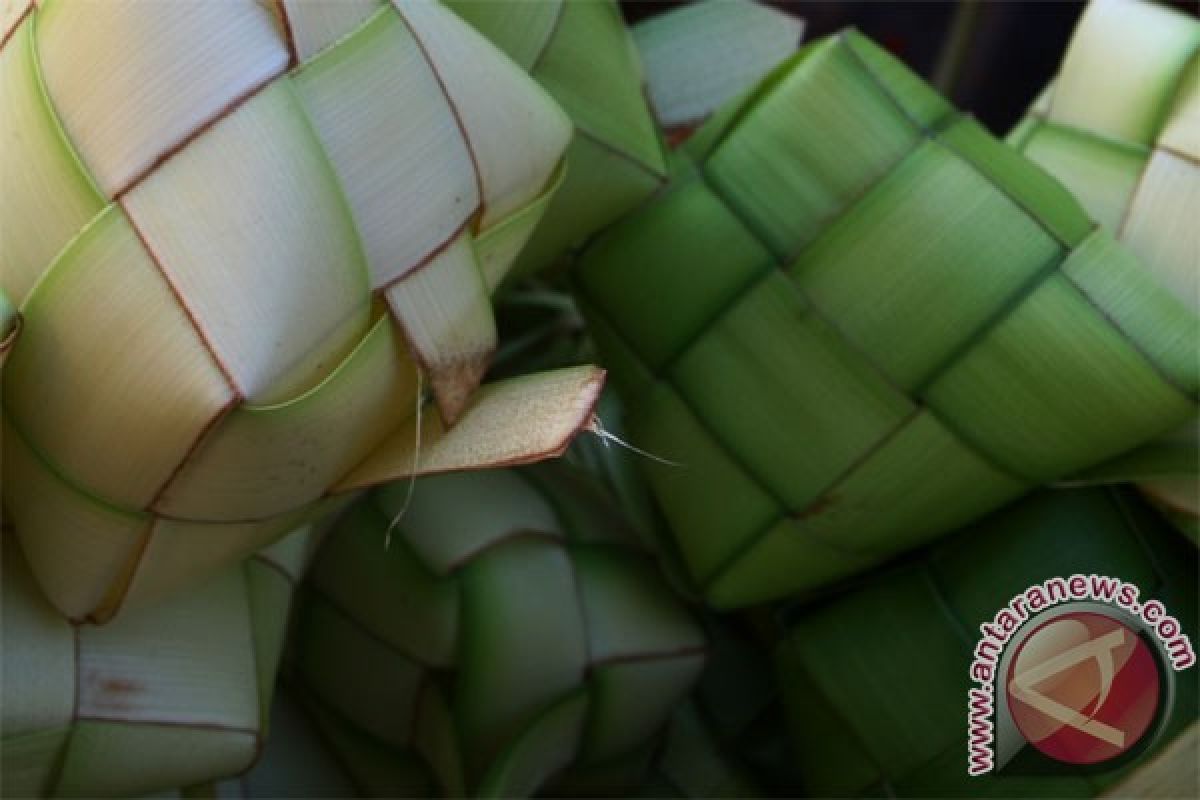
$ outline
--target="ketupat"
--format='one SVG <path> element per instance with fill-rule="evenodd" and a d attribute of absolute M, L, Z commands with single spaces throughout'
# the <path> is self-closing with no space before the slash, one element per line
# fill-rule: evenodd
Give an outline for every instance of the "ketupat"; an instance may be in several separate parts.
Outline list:
<path fill-rule="evenodd" d="M 183 588 L 256 550 L 324 508 L 326 496 L 417 471 L 519 463 L 558 453 L 589 415 L 603 375 L 590 367 L 530 377 L 473 392 L 490 358 L 495 332 L 489 296 L 530 232 L 558 178 L 571 124 L 548 96 L 478 34 L 437 4 L 407 1 L 372 9 L 361 3 L 74 3 L 52 0 L 5 17 L 0 50 L 0 213 L 3 284 L 25 323 L 4 375 L 5 505 L 33 570 L 52 602 L 68 616 L 100 621 Z M 424 414 L 421 445 L 431 459 L 415 463 L 417 390 L 427 382 L 441 411 Z"/>
<path fill-rule="evenodd" d="M 1200 309 L 1200 192 L 1200 20 L 1142 0 L 1097 0 L 1084 12 L 1053 84 L 1042 94 L 1025 120 L 1009 135 L 1009 142 L 1064 183 L 1094 218 L 1113 232 L 1141 261 L 1143 266 L 1194 310 Z M 1197 478 L 1200 421 L 1193 420 L 1184 428 L 1102 469 L 1100 475 L 1147 479 L 1139 485 L 1196 540 L 1200 540 L 1200 482 Z"/>
<path fill-rule="evenodd" d="M 351 510 L 317 556 L 299 614 L 294 641 L 295 674 L 342 759 L 355 759 L 358 783 L 372 794 L 439 793 L 524 796 L 547 784 L 569 792 L 571 781 L 636 786 L 663 724 L 701 670 L 705 648 L 703 633 L 668 587 L 598 487 L 561 468 L 441 476 L 417 482 L 411 503 L 388 540 L 388 527 L 404 504 L 407 487 L 401 483 L 373 493 Z"/>
<path fill-rule="evenodd" d="M 576 131 L 567 154 L 568 168 L 562 187 L 549 203 L 544 217 L 513 270 L 513 278 L 528 275 L 554 262 L 652 195 L 667 180 L 668 154 L 659 127 L 669 131 L 696 123 L 738 91 L 750 88 L 761 74 L 796 50 L 803 25 L 785 13 L 745 0 L 716 0 L 661 14 L 630 33 L 614 0 L 443 0 L 451 8 L 491 40 L 540 83 L 571 117 Z M 639 55 L 651 57 L 645 69 Z M 650 50 L 639 54 L 639 44 Z M 694 69 L 700 61 L 707 69 Z"/>
<path fill-rule="evenodd" d="M 980 636 L 979 625 L 992 619 L 1018 592 L 1050 578 L 1094 574 L 1134 582 L 1141 590 L 1141 602 L 1157 597 L 1195 643 L 1197 633 L 1197 565 L 1193 549 L 1172 531 L 1137 494 L 1122 488 L 1044 491 L 987 518 L 841 595 L 782 615 L 787 631 L 776 653 L 780 684 L 793 729 L 795 753 L 808 795 L 821 796 L 875 796 L 880 790 L 899 797 L 968 796 L 1090 797 L 1114 785 L 1144 760 L 1052 775 L 1008 771 L 975 778 L 967 776 L 967 707 L 971 657 Z M 1197 711 L 1197 685 L 1194 667 L 1176 676 L 1174 696 L 1164 694 L 1166 727 L 1157 751 L 1195 722 Z"/>
<path fill-rule="evenodd" d="M 682 466 L 646 463 L 646 470 L 695 581 L 718 607 L 739 606 L 822 586 L 961 525 L 1031 489 L 1115 456 L 1184 422 L 1197 408 L 1196 316 L 1090 220 L 1064 188 L 953 109 L 906 68 L 853 31 L 809 45 L 766 80 L 757 94 L 713 117 L 682 150 L 689 159 L 666 192 L 595 240 L 580 260 L 576 276 L 580 305 L 626 402 L 629 436 L 640 446 Z"/>
<path fill-rule="evenodd" d="M 130 796 L 228 777 L 248 768 L 259 755 L 295 583 L 308 556 L 312 533 L 305 527 L 240 565 L 232 566 L 191 591 L 154 607 L 126 615 L 104 627 L 70 624 L 45 602 L 11 536 L 4 535 L 2 683 L 0 687 L 0 793 L 7 797 L 50 796 Z"/>

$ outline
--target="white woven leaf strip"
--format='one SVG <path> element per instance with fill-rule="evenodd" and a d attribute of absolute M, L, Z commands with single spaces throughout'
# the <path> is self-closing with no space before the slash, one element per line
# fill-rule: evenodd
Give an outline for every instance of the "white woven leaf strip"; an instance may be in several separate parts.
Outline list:
<path fill-rule="evenodd" d="M 294 397 L 315 385 L 350 349 L 365 334 L 369 318 L 368 277 L 354 227 L 320 145 L 306 124 L 304 111 L 285 81 L 267 88 L 167 162 L 125 196 L 121 204 L 233 382 L 240 397 L 260 406 Z"/>
<path fill-rule="evenodd" d="M 41 275 L 66 244 L 103 210 L 105 201 L 68 152 L 55 116 L 48 108 L 38 76 L 33 27 L 24 15 L 19 26 L 0 47 L 0 141 L 9 155 L 19 152 L 21 157 L 3 160 L 4 191 L 0 193 L 0 218 L 7 221 L 0 239 L 3 287 L 14 304 L 21 305 Z"/>
<path fill-rule="evenodd" d="M 1095 132 L 1116 140 L 1152 145 L 1162 109 L 1168 104 L 1193 50 L 1198 28 L 1186 15 L 1152 3 L 1138 0 L 1105 0 L 1091 4 L 1071 40 L 1056 80 L 1047 116 L 1052 121 Z"/>
<path fill-rule="evenodd" d="M 1158 150 L 1151 157 L 1142 176 L 1140 185 L 1132 200 L 1121 233 L 1122 239 L 1147 265 L 1151 265 L 1162 284 L 1200 313 L 1200 226 L 1196 225 L 1196 212 L 1200 210 L 1200 164 L 1165 150 Z"/>
<path fill-rule="evenodd" d="M 298 61 L 303 63 L 350 33 L 384 5 L 384 0 L 281 0 L 276 4 L 281 13 L 281 22 L 288 30 Z"/>
<path fill-rule="evenodd" d="M 418 42 L 398 15 L 388 10 L 375 16 L 344 45 L 325 52 L 296 73 L 296 89 L 336 173 L 354 217 L 369 267 L 372 289 L 382 288 L 409 271 L 455 234 L 478 209 L 480 200 L 471 154 L 452 107 Z"/>
<path fill-rule="evenodd" d="M 68 249 L 22 307 L 29 324 L 8 365 L 11 380 L 5 387 L 6 416 L 41 453 L 53 455 L 56 468 L 115 505 L 130 509 L 147 507 L 185 457 L 199 431 L 235 401 L 235 394 L 171 289 L 119 209 L 111 206 Z M 20 482 L 24 473 L 13 471 L 10 479 Z"/>
<path fill-rule="evenodd" d="M 514 67 L 498 50 L 434 0 L 396 0 L 395 4 L 419 41 L 457 111 L 479 172 L 484 204 L 479 228 L 484 229 L 530 202 L 547 186 L 571 136 L 572 124 L 565 114 L 541 88 L 531 82 L 513 81 L 505 74 Z"/>
<path fill-rule="evenodd" d="M 282 74 L 289 64 L 289 55 L 268 10 L 254 2 L 191 3 L 127 2 L 49 3 L 37 18 L 37 41 L 47 88 L 69 136 L 105 195 L 117 196 L 155 166 L 158 161 L 241 98 Z"/>

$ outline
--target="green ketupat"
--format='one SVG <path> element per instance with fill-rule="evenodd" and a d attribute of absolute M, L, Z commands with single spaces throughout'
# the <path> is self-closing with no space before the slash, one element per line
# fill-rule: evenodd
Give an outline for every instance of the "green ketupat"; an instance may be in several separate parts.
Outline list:
<path fill-rule="evenodd" d="M 72 618 L 102 620 L 195 583 L 246 556 L 323 510 L 330 495 L 420 471 L 519 463 L 556 454 L 589 415 L 603 375 L 590 367 L 519 379 L 474 392 L 496 343 L 489 292 L 502 279 L 560 176 L 571 123 L 548 96 L 470 27 L 436 3 L 153 3 L 52 1 L 7 6 L 0 37 L 0 256 L 3 288 L 22 313 L 23 330 L 4 373 L 5 507 L 35 575 L 55 606 Z M 422 386 L 438 401 L 425 412 L 420 442 L 429 457 L 418 464 L 413 454 Z"/>
<path fill-rule="evenodd" d="M 295 633 L 296 674 L 326 736 L 363 790 L 375 795 L 438 793 L 523 797 L 545 786 L 553 793 L 599 782 L 608 792 L 639 785 L 665 722 L 700 672 L 706 651 L 703 635 L 598 487 L 561 468 L 441 476 L 420 481 L 387 546 L 389 523 L 404 504 L 407 487 L 401 483 L 375 492 L 353 509 L 325 544 L 314 565 Z"/>
<path fill-rule="evenodd" d="M 2 652 L 0 691 L 0 794 L 6 797 L 63 796 L 135 796 L 232 776 L 250 767 L 261 748 L 295 582 L 308 558 L 313 533 L 307 528 L 294 532 L 242 564 L 228 568 L 184 594 L 153 607 L 132 612 L 104 627 L 71 624 L 45 601 L 11 535 L 4 535 Z"/>
<path fill-rule="evenodd" d="M 777 651 L 778 677 L 794 735 L 794 752 L 807 794 L 815 796 L 978 797 L 1088 797 L 1109 790 L 1147 760 L 1139 758 L 1046 774 L 1019 767 L 979 777 L 969 777 L 967 714 L 973 652 L 981 636 L 980 625 L 992 621 L 1013 597 L 1050 578 L 1094 574 L 1132 582 L 1141 589 L 1140 602 L 1158 599 L 1193 643 L 1197 634 L 1197 565 L 1194 551 L 1132 490 L 1109 488 L 1043 491 L 974 525 L 836 597 L 782 614 L 786 631 Z M 1163 730 L 1149 755 L 1151 759 L 1197 719 L 1197 687 L 1195 666 L 1175 676 L 1173 693 L 1162 692 Z M 1193 750 L 1180 775 L 1185 790 L 1169 796 L 1195 797 L 1197 766 Z"/>
<path fill-rule="evenodd" d="M 1026 119 L 1009 135 L 1009 142 L 1064 183 L 1097 221 L 1109 229 L 1141 260 L 1143 266 L 1194 311 L 1200 308 L 1200 139 L 1200 21 L 1191 16 L 1139 0 L 1099 0 L 1088 7 L 1080 21 L 1054 83 L 1041 96 Z M 1200 538 L 1200 483 L 1197 479 L 1200 422 L 1193 419 L 1187 426 L 1104 468 L 1101 475 L 1144 479 L 1139 485 L 1195 539 Z"/>
<path fill-rule="evenodd" d="M 1196 315 L 1092 221 L 1062 186 L 951 107 L 903 66 L 856 32 L 812 43 L 770 76 L 755 94 L 716 115 L 683 148 L 687 160 L 666 192 L 595 240 L 580 260 L 576 279 L 581 308 L 624 396 L 631 441 L 680 466 L 646 463 L 646 470 L 695 582 L 718 607 L 740 606 L 827 584 L 961 525 L 1029 490 L 1125 452 L 1189 419 L 1197 409 Z"/>

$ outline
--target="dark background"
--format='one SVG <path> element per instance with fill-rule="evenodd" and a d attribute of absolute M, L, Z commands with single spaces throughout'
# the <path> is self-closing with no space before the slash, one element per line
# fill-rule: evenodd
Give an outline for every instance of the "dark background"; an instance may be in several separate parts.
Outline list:
<path fill-rule="evenodd" d="M 805 42 L 853 26 L 883 45 L 946 94 L 959 108 L 971 112 L 995 134 L 1004 136 L 1054 74 L 1076 22 L 1086 4 L 1080 0 L 935 0 L 926 3 L 907 0 L 883 0 L 851 2 L 844 0 L 766 0 L 770 4 L 806 19 Z M 630 23 L 682 3 L 686 0 L 620 0 Z M 1194 11 L 1197 3 L 1178 0 L 1164 4 Z"/>

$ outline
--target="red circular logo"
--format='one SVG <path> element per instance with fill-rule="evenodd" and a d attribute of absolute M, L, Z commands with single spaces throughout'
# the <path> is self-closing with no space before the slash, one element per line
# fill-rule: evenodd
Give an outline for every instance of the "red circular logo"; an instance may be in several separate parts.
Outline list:
<path fill-rule="evenodd" d="M 1160 675 L 1156 658 L 1142 638 L 1120 621 L 1099 613 L 1071 612 L 1041 624 L 1021 643 L 1010 663 L 1006 686 L 1008 704 L 1014 723 L 1027 741 L 1050 758 L 1073 764 L 1092 764 L 1112 759 L 1130 750 L 1140 741 L 1155 719 L 1160 697 Z"/>

